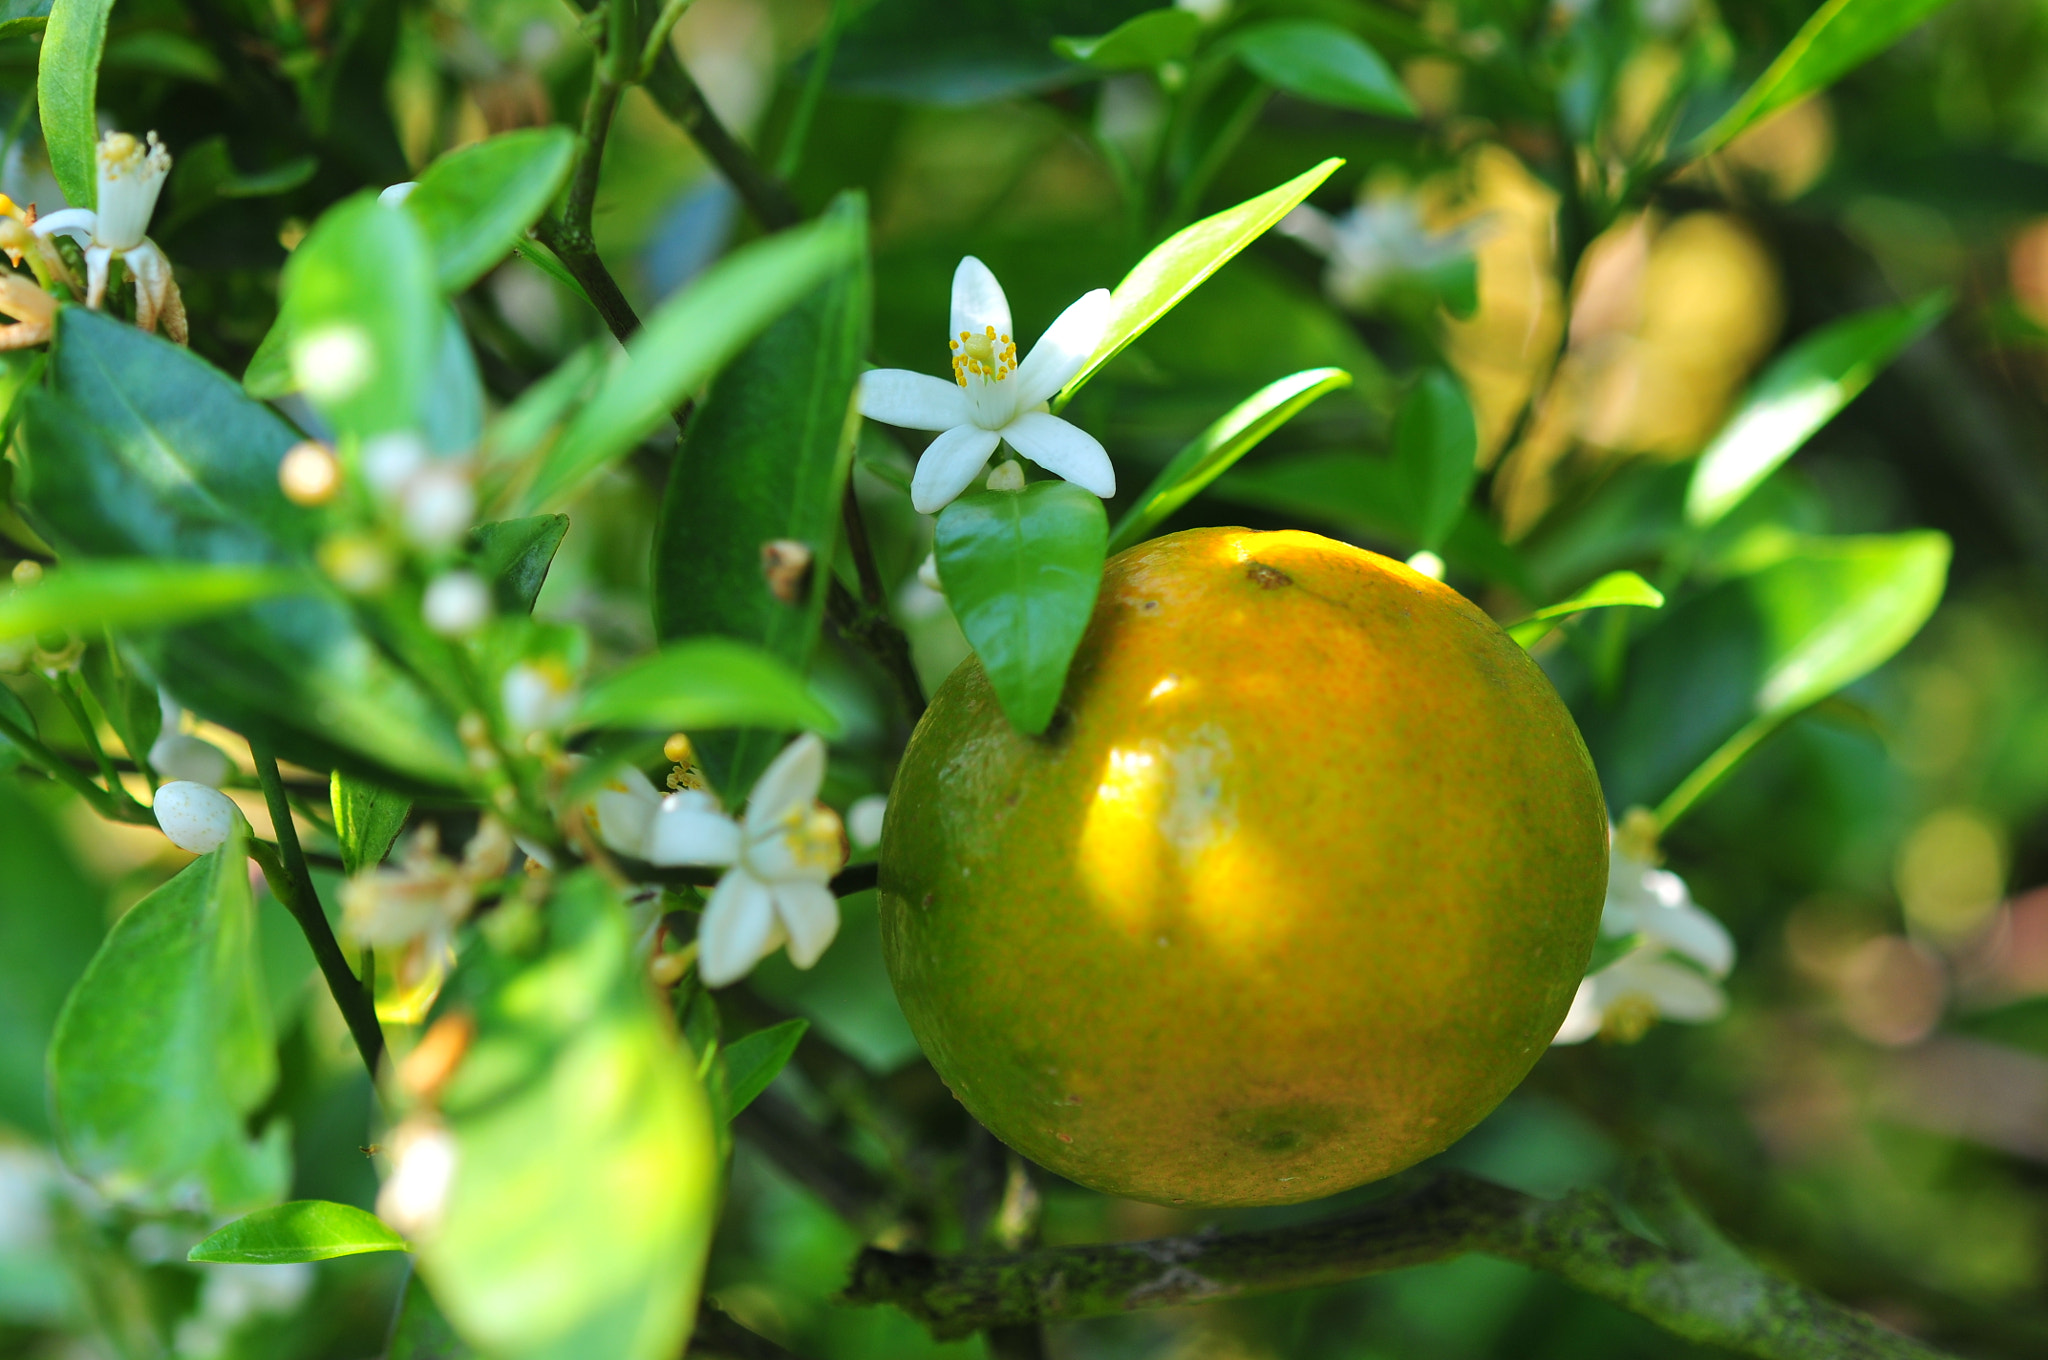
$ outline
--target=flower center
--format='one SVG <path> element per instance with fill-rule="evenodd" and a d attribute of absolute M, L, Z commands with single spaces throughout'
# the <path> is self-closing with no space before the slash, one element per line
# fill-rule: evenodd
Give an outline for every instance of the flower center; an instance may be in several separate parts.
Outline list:
<path fill-rule="evenodd" d="M 844 854 L 839 822 L 836 814 L 816 803 L 805 807 L 791 808 L 780 821 L 776 831 L 792 864 L 800 868 L 830 874 L 839 868 Z"/>
<path fill-rule="evenodd" d="M 1006 334 L 1000 335 L 992 324 L 980 336 L 964 329 L 951 344 L 956 381 L 963 387 L 968 386 L 968 375 L 973 374 L 985 382 L 999 382 L 1014 372 L 1017 366 L 1016 346 L 1012 338 Z"/>

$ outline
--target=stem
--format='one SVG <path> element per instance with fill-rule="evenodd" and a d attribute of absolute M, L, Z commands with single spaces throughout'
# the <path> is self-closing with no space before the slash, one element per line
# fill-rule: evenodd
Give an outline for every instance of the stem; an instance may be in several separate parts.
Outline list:
<path fill-rule="evenodd" d="M 879 610 L 884 607 L 885 592 L 864 519 L 850 478 L 842 500 L 842 521 L 861 587 L 861 598 L 870 610 Z"/>
<path fill-rule="evenodd" d="M 633 881 L 685 885 L 703 888 L 713 888 L 726 871 L 718 868 L 689 866 L 667 867 L 635 863 L 628 875 Z M 876 886 L 879 864 L 873 861 L 846 867 L 828 881 L 827 886 L 836 896 L 843 897 L 870 890 Z"/>
<path fill-rule="evenodd" d="M 907 638 L 881 608 L 862 606 L 835 576 L 830 580 L 826 612 L 839 632 L 867 652 L 881 667 L 896 687 L 913 724 L 925 712 L 925 698 L 911 658 Z"/>
<path fill-rule="evenodd" d="M 321 906 L 296 831 L 275 758 L 267 745 L 251 740 L 251 748 L 274 828 L 276 850 L 262 842 L 252 842 L 251 850 L 274 894 L 296 919 L 373 1080 L 377 1075 L 385 1043 L 365 980 L 359 980 L 352 971 Z"/>
<path fill-rule="evenodd" d="M 87 705 L 78 671 L 65 672 L 63 679 L 54 685 L 61 701 L 79 731 L 88 752 L 93 757 L 110 797 L 121 802 L 133 801 L 98 737 L 96 724 Z"/>
<path fill-rule="evenodd" d="M 1480 1252 L 1556 1274 L 1575 1287 L 1640 1315 L 1679 1337 L 1765 1360 L 1939 1360 L 1943 1354 L 1766 1270 L 1737 1253 L 1653 1168 L 1653 1185 L 1631 1197 L 1632 1206 L 1672 1244 L 1667 1247 L 1631 1231 L 1613 1199 L 1588 1189 L 1548 1201 L 1457 1172 L 1443 1173 L 1415 1190 L 1339 1219 L 1284 1228 L 1128 1244 L 1055 1248 L 1002 1256 L 945 1259 L 869 1248 L 858 1259 L 844 1300 L 856 1304 L 892 1303 L 921 1320 L 941 1339 L 1029 1322 L 1087 1317 L 1315 1287 Z"/>
<path fill-rule="evenodd" d="M 1697 766 L 1666 798 L 1654 811 L 1660 834 L 1667 829 L 1695 803 L 1713 788 L 1753 749 L 1781 725 L 1790 715 L 1761 715 L 1748 723 Z"/>
<path fill-rule="evenodd" d="M 149 810 L 130 800 L 122 802 L 27 731 L 0 713 L 0 737 L 17 747 L 24 758 L 51 779 L 64 785 L 87 800 L 100 815 L 110 820 L 140 824 L 152 824 L 154 819 Z"/>
<path fill-rule="evenodd" d="M 844 14 L 845 0 L 831 0 L 826 29 L 813 56 L 812 66 L 783 138 L 774 170 L 775 177 L 785 182 L 794 177 L 800 166 L 808 135 L 835 53 Z"/>
<path fill-rule="evenodd" d="M 760 165 L 749 150 L 723 125 L 671 48 L 664 46 L 644 85 L 649 94 L 668 117 L 683 129 L 725 178 L 761 225 L 771 231 L 781 230 L 803 221 L 803 213 L 784 183 Z"/>
<path fill-rule="evenodd" d="M 661 52 L 669 41 L 673 28 L 693 0 L 666 0 L 644 42 L 634 76 L 635 82 L 644 84 L 652 73 Z"/>

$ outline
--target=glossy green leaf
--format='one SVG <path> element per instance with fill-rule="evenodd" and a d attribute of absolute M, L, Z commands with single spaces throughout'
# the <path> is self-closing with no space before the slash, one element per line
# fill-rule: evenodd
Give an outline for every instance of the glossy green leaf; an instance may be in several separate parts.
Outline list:
<path fill-rule="evenodd" d="M 105 889 L 88 878 L 71 849 L 72 842 L 51 812 L 51 800 L 34 798 L 26 781 L 8 778 L 0 780 L 0 932 L 0 1122 L 39 1138 L 48 1133 L 45 1070 L 47 1051 L 65 996 L 89 963 L 105 931 Z M 0 711 L 20 723 L 27 715 L 9 691 L 0 690 Z"/>
<path fill-rule="evenodd" d="M 349 1205 L 321 1200 L 296 1200 L 255 1211 L 216 1230 L 190 1250 L 187 1260 L 200 1263 L 279 1264 L 310 1262 L 375 1252 L 408 1250 L 406 1240 L 373 1215 Z"/>
<path fill-rule="evenodd" d="M 541 515 L 514 520 L 489 522 L 475 526 L 467 538 L 478 572 L 491 582 L 499 610 L 518 614 L 530 613 L 545 581 L 547 571 L 570 525 L 567 515 Z"/>
<path fill-rule="evenodd" d="M 735 1117 L 766 1089 L 791 1059 L 810 1025 L 807 1019 L 794 1018 L 743 1036 L 722 1050 L 727 1086 L 727 1118 Z"/>
<path fill-rule="evenodd" d="M 1507 629 L 1508 633 L 1525 648 L 1547 635 L 1566 617 L 1592 609 L 1622 606 L 1661 608 L 1665 602 L 1665 596 L 1636 572 L 1623 570 L 1606 574 L 1569 599 L 1542 608 Z"/>
<path fill-rule="evenodd" d="M 352 876 L 383 862 L 411 813 L 412 799 L 351 775 L 336 772 L 330 779 L 330 800 L 344 873 Z"/>
<path fill-rule="evenodd" d="M 1415 118 L 1418 112 L 1399 79 L 1378 52 L 1353 33 L 1332 23 L 1314 20 L 1282 20 L 1252 25 L 1233 36 L 1233 45 L 1242 62 L 1265 81 L 1286 92 L 1311 101 L 1390 117 Z"/>
<path fill-rule="evenodd" d="M 508 255 L 547 208 L 568 177 L 576 139 L 570 129 L 561 126 L 507 132 L 450 152 L 426 167 L 404 207 L 422 226 L 431 250 L 440 287 L 449 294 L 465 290 Z"/>
<path fill-rule="evenodd" d="M 290 1167 L 282 1126 L 273 1123 L 265 1138 L 250 1142 L 244 1120 L 264 1101 L 277 1077 L 269 1011 L 256 964 L 254 908 L 242 831 L 220 848 L 198 859 L 130 910 L 111 929 L 60 1014 L 49 1059 L 52 1105 L 61 1145 L 69 1165 L 112 1199 L 157 1208 L 204 1202 L 218 1213 L 280 1198 Z"/>
<path fill-rule="evenodd" d="M 570 353 L 549 374 L 531 385 L 489 424 L 482 447 L 486 501 L 495 501 L 502 482 L 548 440 L 571 413 L 588 400 L 604 373 L 613 342 L 607 339 L 589 343 Z"/>
<path fill-rule="evenodd" d="M 523 497 L 527 508 L 537 510 L 559 506 L 671 416 L 671 412 L 778 315 L 855 260 L 866 244 L 860 224 L 843 213 L 829 213 L 813 222 L 752 243 L 726 257 L 650 316 L 597 390 L 543 456 Z"/>
<path fill-rule="evenodd" d="M 69 205 L 91 208 L 97 206 L 97 81 L 113 0 L 52 0 L 43 34 L 35 81 L 39 115 L 52 172 Z"/>
<path fill-rule="evenodd" d="M 976 653 L 1007 716 L 1019 731 L 1037 735 L 1050 723 L 1062 693 L 1069 664 L 1085 630 L 1099 590 L 1107 545 L 1107 518 L 1099 498 L 1065 481 L 1040 481 L 1017 491 L 980 491 L 956 499 L 938 516 L 935 545 L 938 573 L 955 616 Z"/>
<path fill-rule="evenodd" d="M 666 731 L 747 726 L 813 730 L 829 737 L 839 734 L 840 721 L 791 667 L 757 647 L 726 637 L 699 637 L 673 643 L 590 686 L 577 712 L 578 726 Z"/>
<path fill-rule="evenodd" d="M 54 0 L 0 0 L 0 39 L 26 36 L 44 31 Z"/>
<path fill-rule="evenodd" d="M 190 563 L 300 565 L 324 533 L 325 513 L 294 505 L 279 490 L 276 466 L 299 437 L 288 425 L 196 355 L 104 314 L 73 308 L 61 312 L 48 389 L 25 392 L 20 438 L 34 519 L 75 567 L 87 559 L 149 557 Z M 270 744 L 286 759 L 313 769 L 346 768 L 394 788 L 464 788 L 471 774 L 451 716 L 369 640 L 344 603 L 323 588 L 254 604 L 229 615 L 130 638 L 147 665 L 188 709 Z"/>
<path fill-rule="evenodd" d="M 1087 362 L 1054 399 L 1053 409 L 1057 410 L 1103 366 L 1238 253 L 1281 220 L 1343 164 L 1342 158 L 1331 158 L 1275 188 L 1180 230 L 1149 252 L 1113 290 L 1109 322 L 1103 338 Z"/>
<path fill-rule="evenodd" d="M 1741 404 L 1696 463 L 1684 506 L 1687 521 L 1697 529 L 1716 524 L 1865 388 L 1874 376 L 1946 314 L 1953 298 L 1943 290 L 1911 304 L 1868 311 L 1827 324 L 1792 347 L 1755 381 Z"/>
<path fill-rule="evenodd" d="M 152 678 L 140 674 L 116 646 L 102 644 L 89 647 L 81 661 L 81 673 L 128 753 L 142 757 L 149 752 L 161 734 L 163 714 L 158 689 Z"/>
<path fill-rule="evenodd" d="M 1745 129 L 1798 100 L 1826 88 L 1864 62 L 1882 52 L 1946 4 L 1948 0 L 1828 0 L 1807 21 L 1765 71 L 1720 118 L 1686 144 L 1682 154 L 1686 160 L 1703 156 L 1726 144 Z"/>
<path fill-rule="evenodd" d="M 1393 477 L 1406 513 L 1406 521 L 1421 549 L 1438 549 L 1461 517 L 1475 477 L 1478 446 L 1476 419 L 1461 385 L 1449 371 L 1439 368 L 1424 369 L 1398 412 L 1394 433 Z"/>
<path fill-rule="evenodd" d="M 1268 384 L 1208 427 L 1174 456 L 1120 520 L 1110 538 L 1108 551 L 1113 554 L 1136 544 L 1282 425 L 1323 395 L 1352 385 L 1351 375 L 1339 368 L 1320 368 L 1293 374 Z"/>
<path fill-rule="evenodd" d="M 280 317 L 264 335 L 245 370 L 243 384 L 245 391 L 258 400 L 271 401 L 297 391 L 297 382 L 292 372 L 288 329 Z"/>
<path fill-rule="evenodd" d="M 1888 659 L 1918 631 L 1940 600 L 1952 548 L 1940 532 L 1810 539 L 1781 533 L 1763 533 L 1725 564 L 1729 578 L 1661 612 L 1628 653 L 1627 683 L 1617 706 L 1585 708 L 1578 716 L 1613 806 L 1654 805 L 1685 783 L 1696 786 L 1683 800 L 1688 803 L 1785 719 L 1864 676 Z"/>
<path fill-rule="evenodd" d="M 864 246 L 853 263 L 770 325 L 718 376 L 694 416 L 669 479 L 654 546 L 653 586 L 656 633 L 664 639 L 717 634 L 753 643 L 799 672 L 808 666 L 818 638 L 846 483 L 860 426 L 853 396 L 868 344 L 872 294 Z M 700 742 L 698 751 L 709 777 L 720 788 L 745 789 L 786 740 L 780 731 L 749 729 Z M 764 547 L 775 540 L 801 544 L 813 563 L 788 600 L 777 595 L 764 571 Z M 834 207 L 861 228 L 863 205 L 851 197 Z"/>
<path fill-rule="evenodd" d="M 459 1165 L 437 1229 L 418 1245 L 419 1266 L 442 1310 L 465 1339 L 496 1360 L 672 1360 L 684 1352 L 717 1205 L 716 1143 L 705 1093 L 645 980 L 623 906 L 597 874 L 566 877 L 548 905 L 547 950 L 522 966 L 480 950 L 468 954 L 450 988 L 473 1008 L 477 1035 L 441 1098 L 441 1113 Z"/>
<path fill-rule="evenodd" d="M 0 589 L 0 640 L 25 637 L 52 631 L 167 626 L 307 587 L 311 583 L 304 572 L 282 568 L 134 560 L 82 562 L 50 571 L 35 586 Z"/>
<path fill-rule="evenodd" d="M 411 214 L 380 204 L 374 194 L 361 193 L 326 211 L 290 257 L 283 275 L 280 324 L 286 328 L 291 369 L 296 384 L 340 433 L 362 437 L 421 426 L 427 402 L 444 399 L 436 388 L 437 350 L 444 340 L 434 261 L 425 234 Z"/>
<path fill-rule="evenodd" d="M 1104 34 L 1092 37 L 1056 37 L 1051 44 L 1054 50 L 1066 58 L 1098 70 L 1109 71 L 1149 69 L 1170 61 L 1185 60 L 1193 51 L 1201 30 L 1201 20 L 1191 11 L 1170 7 L 1139 14 Z"/>

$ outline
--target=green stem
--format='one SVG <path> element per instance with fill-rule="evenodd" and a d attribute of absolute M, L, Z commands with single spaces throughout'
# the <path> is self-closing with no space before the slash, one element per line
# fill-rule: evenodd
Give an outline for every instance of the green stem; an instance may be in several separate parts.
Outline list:
<path fill-rule="evenodd" d="M 118 802 L 135 802 L 120 779 L 120 774 L 99 740 L 96 722 L 93 718 L 83 684 L 76 669 L 65 673 L 63 679 L 55 684 L 59 697 L 80 733 L 86 748 L 99 768 L 102 780 L 111 798 Z"/>
<path fill-rule="evenodd" d="M 813 56 L 811 67 L 783 138 L 774 169 L 774 176 L 785 183 L 795 175 L 800 166 L 808 136 L 834 56 L 844 16 L 845 0 L 831 0 L 826 29 Z"/>
<path fill-rule="evenodd" d="M 1654 811 L 1660 833 L 1666 830 L 1696 802 L 1715 787 L 1753 749 L 1787 720 L 1790 715 L 1770 714 L 1754 718 L 1696 767 Z"/>
<path fill-rule="evenodd" d="M 634 75 L 635 83 L 645 83 L 652 73 L 661 52 L 669 40 L 674 27 L 693 0 L 666 0 L 646 38 Z"/>
<path fill-rule="evenodd" d="M 681 65 L 672 48 L 664 47 L 646 81 L 646 90 L 663 112 L 684 130 L 729 183 L 761 225 L 773 232 L 801 223 L 803 212 L 784 183 L 760 165 L 749 149 L 723 125 L 686 69 Z"/>
<path fill-rule="evenodd" d="M 384 1050 L 384 1040 L 367 983 L 354 975 L 321 906 L 297 833 L 274 754 L 264 745 L 252 740 L 251 749 L 274 828 L 276 847 L 253 841 L 251 850 L 274 894 L 298 922 L 331 993 L 346 1022 L 368 1072 L 375 1079 Z"/>
<path fill-rule="evenodd" d="M 26 760 L 51 779 L 64 785 L 87 800 L 100 815 L 110 820 L 140 824 L 152 824 L 154 820 L 149 810 L 131 802 L 123 803 L 32 734 L 0 713 L 0 737 L 15 746 Z"/>

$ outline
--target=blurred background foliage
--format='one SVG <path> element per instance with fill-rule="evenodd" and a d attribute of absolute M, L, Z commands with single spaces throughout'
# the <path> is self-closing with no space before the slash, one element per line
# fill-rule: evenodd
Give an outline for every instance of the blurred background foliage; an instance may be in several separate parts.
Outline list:
<path fill-rule="evenodd" d="M 673 40 L 725 122 L 785 173 L 808 213 L 850 185 L 870 195 L 876 270 L 875 363 L 930 370 L 950 270 L 974 252 L 1004 280 L 1027 338 L 1083 289 L 1112 284 L 1163 231 L 1263 190 L 1333 154 L 1347 160 L 1312 201 L 1333 214 L 1363 205 L 1380 231 L 1377 267 L 1347 277 L 1283 234 L 1260 240 L 1083 391 L 1072 412 L 1109 445 L 1128 495 L 1193 434 L 1265 381 L 1326 364 L 1357 379 L 1292 422 L 1172 521 L 1311 527 L 1405 557 L 1415 549 L 1359 469 L 1384 453 L 1407 374 L 1441 357 L 1470 391 L 1481 431 L 1478 506 L 1441 547 L 1453 582 L 1508 620 L 1620 567 L 1704 592 L 1757 535 L 1946 531 L 1956 554 L 1940 610 L 1898 659 L 1773 735 L 1668 834 L 1668 861 L 1738 937 L 1730 1016 L 1708 1027 L 1658 1026 L 1639 1042 L 1561 1049 L 1447 1160 L 1540 1193 L 1603 1181 L 1634 1148 L 1663 1147 L 1716 1221 L 1764 1260 L 1963 1355 L 2027 1357 L 2048 1346 L 2048 432 L 2048 3 L 1955 0 L 1888 53 L 1657 186 L 1644 208 L 1617 181 L 1670 137 L 1674 93 L 1748 80 L 1809 16 L 1804 0 L 1246 0 L 1210 22 L 1307 15 L 1353 31 L 1387 56 L 1422 116 L 1415 124 L 1276 93 L 1233 66 L 1190 112 L 1170 98 L 1187 67 L 1102 74 L 1059 54 L 1054 37 L 1101 34 L 1144 6 L 1071 0 L 695 0 Z M 496 131 L 576 118 L 591 65 L 575 11 L 552 0 L 121 0 L 99 90 L 119 126 L 156 129 L 179 159 L 154 234 L 179 268 L 199 353 L 240 373 L 273 320 L 278 269 L 326 204 Z M 0 1355 L 358 1357 L 381 1354 L 403 1267 L 389 1256 L 283 1268 L 185 1266 L 202 1224 L 114 1214 L 56 1186 L 40 1072 L 56 1009 L 111 919 L 186 860 L 150 830 L 111 826 L 44 784 L 0 783 Z M 1706 1355 L 1545 1276 L 1478 1258 L 1296 1295 L 1054 1327 L 1054 1356 L 1471 1360 Z M 951 1187 L 937 1246 L 1000 1199 L 1000 1158 L 924 1066 L 890 995 L 869 898 L 815 971 L 764 965 L 737 1011 L 809 1016 L 818 1032 L 770 1096 L 825 1120 L 873 1175 Z M 982 1340 L 938 1347 L 902 1315 L 833 1304 L 862 1235 L 743 1136 L 707 1286 L 722 1308 L 818 1360 L 983 1354 Z M 1682 561 L 1687 468 L 1773 353 L 1831 320 L 1944 289 L 1955 308 Z M 602 255 L 643 309 L 757 229 L 687 137 L 634 88 L 612 134 L 595 222 Z M 265 951 L 286 1073 L 272 1104 L 295 1129 L 294 1194 L 371 1205 L 369 1088 L 296 933 L 267 907 Z M 1617 609 L 1570 624 L 1543 655 L 1588 730 L 1616 812 L 1670 792 L 1659 754 L 1690 699 L 1642 689 L 1664 622 Z M 539 606 L 621 655 L 644 649 L 658 458 L 623 466 L 581 504 Z M 602 327 L 570 291 L 516 259 L 460 299 L 492 397 L 505 401 Z M 896 490 L 912 452 L 871 426 L 856 475 L 927 686 L 966 654 L 942 600 L 915 580 L 930 532 Z M 1186 1214 L 1043 1183 L 1045 1241 L 1090 1242 L 1285 1219 L 1304 1210 Z M 901 731 L 864 660 L 842 650 L 819 664 L 850 725 L 830 800 L 882 790 Z M 33 29 L 0 37 L 5 190 L 19 201 L 59 202 L 33 129 Z M 828 32 L 836 49 L 802 140 L 790 136 Z M 1714 685 L 1702 650 L 1680 659 Z"/>

